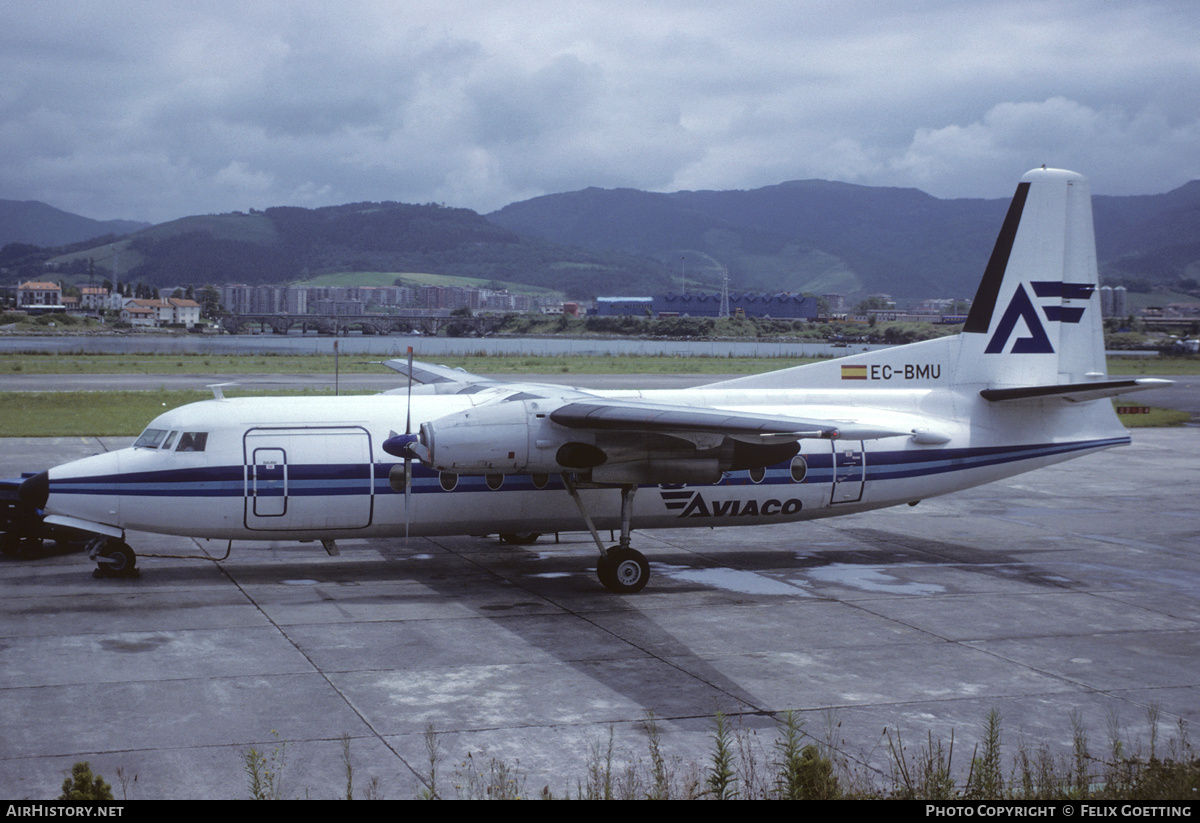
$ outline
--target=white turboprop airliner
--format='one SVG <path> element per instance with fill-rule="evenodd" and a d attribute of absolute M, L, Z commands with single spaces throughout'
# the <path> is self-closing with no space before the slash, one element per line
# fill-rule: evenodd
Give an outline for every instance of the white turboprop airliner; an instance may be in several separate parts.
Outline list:
<path fill-rule="evenodd" d="M 611 591 L 630 593 L 643 589 L 651 572 L 644 556 L 629 546 L 631 530 L 785 523 L 888 507 L 971 487 L 1131 441 L 1108 397 L 1170 383 L 1162 380 L 1111 381 L 1106 374 L 1090 195 L 1084 176 L 1042 167 L 1020 181 L 963 329 L 959 335 L 682 390 L 588 391 L 534 384 L 507 384 L 436 366 L 391 360 L 390 366 L 409 375 L 410 389 L 368 397 L 216 399 L 177 408 L 156 418 L 130 448 L 71 462 L 29 478 L 19 489 L 23 503 L 46 510 L 46 524 L 96 533 L 89 554 L 105 575 L 134 573 L 135 554 L 125 541 L 126 530 L 231 540 L 319 540 L 334 554 L 336 539 L 496 533 L 509 542 L 531 542 L 543 533 L 589 530 L 599 550 L 598 578 Z M 620 529 L 619 544 L 606 548 L 597 532 Z"/>

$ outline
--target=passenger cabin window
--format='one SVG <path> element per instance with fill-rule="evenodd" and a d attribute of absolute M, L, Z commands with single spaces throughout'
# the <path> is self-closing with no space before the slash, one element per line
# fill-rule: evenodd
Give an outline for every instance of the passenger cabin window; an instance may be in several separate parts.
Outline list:
<path fill-rule="evenodd" d="M 201 452 L 205 451 L 207 438 L 207 432 L 184 432 L 180 437 L 176 452 Z"/>
<path fill-rule="evenodd" d="M 790 472 L 792 481 L 798 483 L 804 482 L 807 475 L 808 467 L 803 455 L 798 455 L 793 458 L 790 467 Z"/>

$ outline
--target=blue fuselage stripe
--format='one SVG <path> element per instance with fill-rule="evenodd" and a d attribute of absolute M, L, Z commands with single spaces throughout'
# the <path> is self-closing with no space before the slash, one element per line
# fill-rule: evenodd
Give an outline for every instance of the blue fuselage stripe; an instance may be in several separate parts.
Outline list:
<path fill-rule="evenodd" d="M 875 482 L 923 477 L 1129 444 L 1129 437 L 1061 443 L 973 448 L 866 451 L 864 481 Z M 74 478 L 51 478 L 51 490 L 53 494 L 155 497 L 243 497 L 255 494 L 255 480 L 248 479 L 244 465 L 222 467 L 133 472 Z M 286 480 L 287 496 L 333 496 L 402 493 L 392 489 L 387 476 L 396 463 L 376 463 L 373 467 L 363 464 L 289 465 Z M 753 483 L 746 472 L 729 473 L 718 485 L 792 484 L 789 461 L 769 468 L 760 483 Z M 802 483 L 811 484 L 832 483 L 834 476 L 832 454 L 804 454 L 809 469 Z M 411 489 L 415 493 L 446 493 L 438 473 L 414 464 Z M 564 488 L 555 475 L 539 487 L 528 474 L 504 476 L 501 487 L 505 491 L 526 491 Z M 460 476 L 451 492 L 482 492 L 490 489 L 484 476 Z M 283 478 L 257 479 L 257 493 L 266 496 L 280 496 L 286 487 Z"/>

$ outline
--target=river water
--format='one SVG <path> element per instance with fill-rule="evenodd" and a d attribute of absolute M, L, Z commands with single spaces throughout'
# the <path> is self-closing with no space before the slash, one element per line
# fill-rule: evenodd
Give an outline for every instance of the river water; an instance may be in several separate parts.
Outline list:
<path fill-rule="evenodd" d="M 591 339 L 558 336 L 522 337 L 453 338 L 412 336 L 373 336 L 351 335 L 337 338 L 309 334 L 207 335 L 166 335 L 128 334 L 87 336 L 0 336 L 0 352 L 101 353 L 124 354 L 149 353 L 240 354 L 333 354 L 335 342 L 340 353 L 403 358 L 411 345 L 416 357 L 471 354 L 543 356 L 608 355 L 743 357 L 802 357 L 841 356 L 877 347 L 854 343 L 849 347 L 820 343 L 731 340 Z"/>

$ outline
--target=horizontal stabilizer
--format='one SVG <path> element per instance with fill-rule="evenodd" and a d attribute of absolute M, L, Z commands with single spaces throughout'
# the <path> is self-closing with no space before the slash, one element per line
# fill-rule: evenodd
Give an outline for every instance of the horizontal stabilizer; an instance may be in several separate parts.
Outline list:
<path fill-rule="evenodd" d="M 1051 398 L 1055 397 L 1074 402 L 1078 402 L 1112 397 L 1136 391 L 1167 387 L 1173 385 L 1173 381 L 1153 378 L 1143 378 L 1130 380 L 1122 380 L 1076 384 L 1062 384 L 981 390 L 980 395 L 985 399 L 993 402 Z"/>
<path fill-rule="evenodd" d="M 492 386 L 500 382 L 494 379 L 482 377 L 461 369 L 417 361 L 413 361 L 411 371 L 411 378 L 414 382 L 425 385 L 443 383 Z M 407 377 L 409 376 L 409 361 L 402 359 L 393 359 L 382 362 L 385 366 Z"/>

